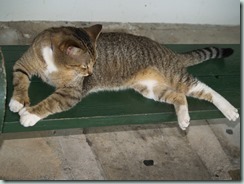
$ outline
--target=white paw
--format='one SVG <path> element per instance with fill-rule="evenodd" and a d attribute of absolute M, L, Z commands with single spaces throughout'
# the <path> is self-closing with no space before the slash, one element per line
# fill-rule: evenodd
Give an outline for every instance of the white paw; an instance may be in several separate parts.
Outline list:
<path fill-rule="evenodd" d="M 221 111 L 229 121 L 235 121 L 237 120 L 239 116 L 238 111 L 236 108 L 231 105 L 230 106 L 224 107 L 220 109 Z"/>
<path fill-rule="evenodd" d="M 180 106 L 179 110 L 177 114 L 178 118 L 178 122 L 179 126 L 182 130 L 186 130 L 186 129 L 190 124 L 190 117 L 189 115 L 187 106 Z"/>
<path fill-rule="evenodd" d="M 235 107 L 231 105 L 228 101 L 221 96 L 216 96 L 218 97 L 214 99 L 214 103 L 216 106 L 223 114 L 229 121 L 236 121 L 239 116 L 238 111 Z"/>
<path fill-rule="evenodd" d="M 13 112 L 18 112 L 25 106 L 16 100 L 12 99 L 11 98 L 9 105 L 10 110 Z"/>
<path fill-rule="evenodd" d="M 34 126 L 41 118 L 38 116 L 34 114 L 29 113 L 26 109 L 27 108 L 23 108 L 19 113 L 20 117 L 20 123 L 25 127 Z"/>
<path fill-rule="evenodd" d="M 190 118 L 188 119 L 186 119 L 182 121 L 178 122 L 180 127 L 182 130 L 186 130 L 186 129 L 190 124 Z"/>

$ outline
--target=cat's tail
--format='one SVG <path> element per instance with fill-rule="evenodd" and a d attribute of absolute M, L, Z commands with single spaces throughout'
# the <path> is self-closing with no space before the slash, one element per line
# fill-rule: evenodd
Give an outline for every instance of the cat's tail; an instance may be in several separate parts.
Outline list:
<path fill-rule="evenodd" d="M 222 48 L 210 47 L 206 47 L 208 48 L 199 49 L 188 52 L 181 54 L 180 54 L 183 58 L 182 63 L 184 67 L 187 67 L 199 64 L 207 60 L 218 58 L 224 58 L 228 57 L 233 54 L 234 50 L 230 48 Z"/>

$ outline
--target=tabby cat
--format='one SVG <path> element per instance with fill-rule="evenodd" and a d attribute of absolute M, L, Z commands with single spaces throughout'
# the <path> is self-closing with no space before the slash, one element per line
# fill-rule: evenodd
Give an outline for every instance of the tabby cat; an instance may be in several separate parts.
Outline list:
<path fill-rule="evenodd" d="M 11 112 L 19 112 L 21 124 L 26 127 L 35 125 L 40 120 L 52 114 L 70 109 L 88 94 L 105 90 L 118 90 L 133 89 L 141 94 L 145 97 L 156 101 L 169 103 L 174 105 L 180 128 L 184 131 L 189 125 L 190 120 L 186 96 L 193 97 L 211 102 L 230 120 L 235 121 L 239 116 L 237 109 L 231 105 L 228 101 L 212 89 L 191 75 L 187 73 L 186 67 L 198 64 L 209 59 L 229 57 L 234 51 L 228 47 L 223 49 L 212 47 L 196 50 L 181 54 L 176 53 L 171 50 L 148 38 L 124 33 L 100 33 L 101 29 L 101 25 L 95 25 L 88 28 L 77 28 L 71 27 L 51 28 L 43 32 L 36 38 L 31 46 L 28 50 L 16 63 L 14 67 L 13 80 L 14 89 L 13 96 L 9 104 Z M 33 75 L 37 75 L 44 81 L 56 87 L 56 91 L 51 95 L 36 105 L 29 107 L 29 99 L 27 91 L 30 83 L 30 79 Z"/>

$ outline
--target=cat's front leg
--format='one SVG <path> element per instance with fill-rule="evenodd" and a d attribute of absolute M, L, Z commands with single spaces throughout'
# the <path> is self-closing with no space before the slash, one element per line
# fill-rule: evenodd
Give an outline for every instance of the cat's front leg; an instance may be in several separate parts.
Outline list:
<path fill-rule="evenodd" d="M 52 114 L 68 110 L 76 105 L 82 98 L 82 88 L 78 86 L 74 87 L 66 87 L 57 89 L 54 93 L 36 105 L 31 107 L 26 107 L 22 109 L 19 111 L 20 119 L 20 123 L 24 126 L 26 127 L 33 126 L 40 120 Z"/>
<path fill-rule="evenodd" d="M 20 118 L 20 123 L 25 127 L 27 127 L 35 125 L 38 121 L 42 119 L 42 118 L 32 112 L 33 111 L 31 107 L 24 107 L 26 108 L 22 108 L 19 112 Z"/>
<path fill-rule="evenodd" d="M 14 88 L 13 95 L 10 101 L 9 106 L 10 110 L 13 112 L 18 112 L 25 106 L 29 106 L 30 103 L 28 94 L 28 90 L 30 83 L 30 74 L 26 71 L 24 69 L 18 68 L 15 67 L 13 73 L 13 84 Z"/>

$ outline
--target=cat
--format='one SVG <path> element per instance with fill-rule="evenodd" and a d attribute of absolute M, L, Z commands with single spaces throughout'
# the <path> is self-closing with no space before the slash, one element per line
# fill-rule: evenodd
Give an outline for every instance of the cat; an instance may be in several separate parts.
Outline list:
<path fill-rule="evenodd" d="M 90 44 L 92 49 L 95 54 L 94 59 L 89 58 L 92 54 L 78 57 L 83 63 L 87 62 L 84 68 L 90 68 L 91 72 L 79 74 L 76 70 L 76 65 L 64 68 L 62 63 L 69 63 L 77 52 L 88 53 L 81 47 L 68 40 L 64 47 L 53 46 L 51 40 L 45 33 L 40 35 L 24 56 L 18 61 L 14 67 L 14 93 L 9 105 L 12 112 L 19 112 L 21 124 L 26 127 L 35 125 L 40 120 L 51 114 L 68 110 L 89 94 L 106 90 L 113 90 L 115 91 L 129 89 L 133 89 L 141 94 L 145 97 L 157 101 L 173 104 L 176 112 L 179 126 L 182 130 L 186 130 L 190 123 L 190 119 L 186 96 L 188 96 L 211 102 L 230 120 L 234 121 L 239 117 L 238 110 L 234 107 L 223 97 L 215 91 L 191 75 L 187 73 L 187 67 L 198 64 L 210 59 L 219 58 L 224 58 L 230 56 L 234 51 L 230 48 L 219 48 L 211 47 L 192 51 L 180 54 L 173 51 L 146 37 L 123 33 L 109 32 L 111 33 L 100 33 L 102 28 L 101 25 L 96 25 L 91 28 L 93 35 L 93 44 Z M 34 106 L 28 107 L 28 96 L 27 91 L 29 84 L 29 80 L 32 75 L 38 75 L 46 82 L 56 87 L 56 91 L 50 96 Z M 81 39 L 83 44 L 84 32 L 81 36 L 79 31 L 74 31 L 75 38 Z M 35 64 L 36 68 L 32 68 L 24 66 L 31 61 L 43 64 Z M 63 38 L 56 36 L 56 43 L 62 43 Z M 45 42 L 44 46 L 34 46 L 38 39 L 40 43 Z M 63 27 L 55 29 L 59 30 L 66 29 L 70 30 L 78 28 Z M 52 32 L 54 29 L 49 29 L 48 33 L 57 34 Z M 89 59 L 92 60 L 90 67 L 88 67 Z M 32 60 L 38 56 L 39 60 Z M 80 30 L 90 30 L 86 28 Z M 82 65 L 79 63 L 78 69 Z M 55 47 L 54 51 L 51 47 Z"/>
<path fill-rule="evenodd" d="M 66 27 L 50 28 L 37 35 L 32 44 L 19 60 L 15 64 L 13 68 L 13 84 L 14 88 L 13 95 L 10 101 L 9 105 L 11 112 L 19 112 L 21 115 L 20 122 L 26 127 L 28 123 L 40 120 L 43 117 L 53 113 L 63 111 L 63 108 L 60 104 L 60 102 L 64 103 L 65 108 L 67 104 L 70 107 L 74 105 L 76 101 L 81 99 L 80 92 L 82 88 L 83 77 L 91 74 L 97 56 L 95 46 L 96 48 L 96 41 L 101 31 L 102 27 L 101 25 L 95 25 L 90 27 L 84 28 Z M 30 103 L 29 101 L 28 90 L 31 78 L 34 75 L 38 76 L 45 82 L 56 87 L 56 92 L 52 95 L 43 101 L 37 106 L 35 108 L 29 107 Z M 60 95 L 65 94 L 70 94 L 71 102 L 69 98 L 61 99 Z M 32 112 L 42 111 L 44 114 L 42 116 L 38 115 Z M 41 108 L 49 108 L 46 114 Z"/>

